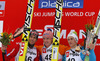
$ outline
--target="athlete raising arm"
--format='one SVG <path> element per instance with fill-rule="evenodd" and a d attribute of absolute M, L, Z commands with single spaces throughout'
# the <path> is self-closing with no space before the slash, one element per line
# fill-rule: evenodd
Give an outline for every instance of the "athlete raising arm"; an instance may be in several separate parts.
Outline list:
<path fill-rule="evenodd" d="M 66 51 L 65 54 L 65 61 L 84 61 L 85 55 L 83 55 L 81 49 L 80 51 L 76 51 L 78 39 L 77 33 L 75 31 L 70 33 L 69 33 L 67 37 L 68 42 L 70 47 L 71 47 L 71 49 Z M 89 58 L 93 60 L 88 60 L 91 61 L 96 61 L 96 57 L 93 49 L 94 47 L 94 45 L 92 43 L 90 46 L 91 51 L 90 49 L 90 53 Z"/>

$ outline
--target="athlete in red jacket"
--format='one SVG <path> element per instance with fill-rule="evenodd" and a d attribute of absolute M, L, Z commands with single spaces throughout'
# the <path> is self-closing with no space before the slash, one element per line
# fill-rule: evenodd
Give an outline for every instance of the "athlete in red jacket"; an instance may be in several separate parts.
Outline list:
<path fill-rule="evenodd" d="M 30 61 L 39 61 L 39 55 L 40 53 L 39 52 L 38 49 L 36 47 L 34 47 L 35 42 L 38 40 L 38 32 L 36 30 L 33 30 L 30 32 L 30 36 L 29 37 L 28 49 L 27 49 L 27 53 L 26 53 L 26 61 L 29 61 L 30 60 Z M 5 56 L 5 61 L 10 61 L 11 58 L 15 57 L 15 61 L 18 61 L 19 60 L 19 48 L 20 48 L 20 45 L 18 45 L 16 47 L 12 49 L 12 51 Z M 16 56 L 16 57 L 15 56 Z"/>
<path fill-rule="evenodd" d="M 0 61 L 5 61 L 4 57 L 5 53 L 4 50 L 8 49 L 7 48 L 6 46 L 2 45 L 2 47 L 0 49 Z"/>

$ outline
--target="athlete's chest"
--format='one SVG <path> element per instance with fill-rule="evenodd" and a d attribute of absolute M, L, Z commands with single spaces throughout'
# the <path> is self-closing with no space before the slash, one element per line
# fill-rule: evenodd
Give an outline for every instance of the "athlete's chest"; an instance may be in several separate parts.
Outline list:
<path fill-rule="evenodd" d="M 80 52 L 77 52 L 73 51 L 75 52 L 71 51 L 66 51 L 65 55 L 66 53 L 66 61 L 82 61 L 80 54 Z"/>
<path fill-rule="evenodd" d="M 42 60 L 45 61 L 51 61 L 52 48 L 53 47 L 48 47 L 50 48 L 45 49 L 47 48 L 42 48 Z"/>
<path fill-rule="evenodd" d="M 31 48 L 33 49 L 28 48 L 26 56 L 26 61 L 31 61 L 29 60 L 33 61 L 34 61 L 34 60 L 37 56 L 37 49 L 35 48 Z"/>

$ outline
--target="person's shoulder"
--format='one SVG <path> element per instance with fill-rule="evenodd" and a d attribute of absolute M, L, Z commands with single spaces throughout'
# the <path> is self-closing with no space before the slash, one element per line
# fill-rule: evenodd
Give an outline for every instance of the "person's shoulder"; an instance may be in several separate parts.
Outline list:
<path fill-rule="evenodd" d="M 34 45 L 34 47 L 36 47 L 38 51 L 42 54 L 42 51 L 43 45 Z"/>
<path fill-rule="evenodd" d="M 38 48 L 42 48 L 44 46 L 42 45 L 34 45 L 34 47 Z"/>
<path fill-rule="evenodd" d="M 70 47 L 65 45 L 60 44 L 59 47 L 59 48 L 63 48 L 69 50 L 70 50 Z"/>
<path fill-rule="evenodd" d="M 61 44 L 59 44 L 59 47 L 68 47 L 68 46 Z"/>
<path fill-rule="evenodd" d="M 64 55 L 66 50 L 69 50 L 71 48 L 68 46 L 60 44 L 59 47 L 59 53 L 62 55 Z"/>
<path fill-rule="evenodd" d="M 70 52 L 70 50 L 66 50 L 66 52 Z"/>

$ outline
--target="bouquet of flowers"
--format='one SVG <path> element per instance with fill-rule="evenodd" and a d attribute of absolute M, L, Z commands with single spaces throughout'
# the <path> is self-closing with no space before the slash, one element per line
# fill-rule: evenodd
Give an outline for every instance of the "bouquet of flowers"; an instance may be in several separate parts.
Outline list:
<path fill-rule="evenodd" d="M 12 40 L 12 33 L 9 34 L 6 32 L 2 33 L 1 32 L 0 41 L 1 43 L 6 46 L 9 45 L 10 45 L 10 41 Z"/>

